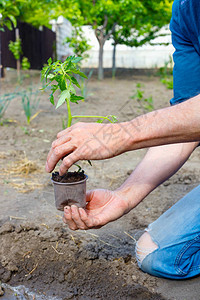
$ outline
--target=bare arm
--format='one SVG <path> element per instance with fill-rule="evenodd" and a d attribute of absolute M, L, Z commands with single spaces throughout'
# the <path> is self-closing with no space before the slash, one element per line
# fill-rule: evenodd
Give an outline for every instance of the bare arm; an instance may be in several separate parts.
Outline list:
<path fill-rule="evenodd" d="M 200 95 L 195 97 L 180 104 L 170 107 L 155 111 L 139 117 L 131 121 L 128 125 L 130 129 L 133 128 L 132 130 L 135 134 L 130 142 L 129 150 L 139 149 L 142 148 L 176 143 L 187 142 L 200 141 Z"/>
<path fill-rule="evenodd" d="M 176 143 L 200 141 L 200 94 L 190 100 L 172 107 L 162 109 L 140 116 L 132 121 L 114 124 L 79 123 L 57 134 L 57 140 L 53 142 L 52 147 L 48 155 L 46 167 L 47 172 L 51 172 L 57 163 L 62 157 L 66 156 L 63 161 L 60 167 L 60 175 L 64 174 L 73 164 L 79 160 L 96 160 L 109 158 L 120 154 L 124 152 L 142 148 Z"/>
<path fill-rule="evenodd" d="M 184 163 L 198 144 L 194 142 L 193 143 L 189 143 L 169 145 L 154 147 L 149 150 L 144 158 L 121 187 L 115 191 L 101 190 L 90 191 L 87 195 L 88 204 L 85 210 L 74 206 L 65 208 L 63 220 L 72 230 L 83 229 L 98 228 L 106 224 L 119 218 L 130 211 L 132 209 L 140 202 L 153 190 L 160 184 L 174 174 Z"/>
<path fill-rule="evenodd" d="M 147 153 L 141 162 L 132 173 L 130 176 L 122 185 L 117 191 L 121 193 L 126 197 L 130 210 L 134 207 L 148 195 L 152 191 L 158 186 L 169 178 L 178 171 L 181 167 L 187 160 L 193 151 L 197 146 L 199 142 L 193 142 L 189 143 L 184 143 L 154 147 L 149 149 Z"/>

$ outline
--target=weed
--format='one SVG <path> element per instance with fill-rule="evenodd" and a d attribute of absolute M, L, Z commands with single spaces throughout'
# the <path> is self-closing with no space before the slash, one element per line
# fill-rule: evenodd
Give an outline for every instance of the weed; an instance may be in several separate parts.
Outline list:
<path fill-rule="evenodd" d="M 169 61 L 165 62 L 164 67 L 161 67 L 159 70 L 158 75 L 160 76 L 160 80 L 167 88 L 168 89 L 173 89 L 173 61 L 171 55 L 169 58 Z"/>
<path fill-rule="evenodd" d="M 0 121 L 3 125 L 3 123 L 2 119 L 4 114 L 5 114 L 6 108 L 7 110 L 9 103 L 10 105 L 11 100 L 15 98 L 17 94 L 18 93 L 12 93 L 8 94 L 0 95 Z"/>
<path fill-rule="evenodd" d="M 152 96 L 150 96 L 147 98 L 144 97 L 144 91 L 138 88 L 139 87 L 143 86 L 142 85 L 138 83 L 137 86 L 136 92 L 131 98 L 131 99 L 136 100 L 138 104 L 138 108 L 142 109 L 143 113 L 144 112 L 148 111 L 149 112 L 154 110 L 153 100 Z"/>
<path fill-rule="evenodd" d="M 31 87 L 29 89 L 23 92 L 22 95 L 22 106 L 25 113 L 26 118 L 28 126 L 30 123 L 41 111 L 37 111 L 39 104 L 40 100 L 39 96 L 38 98 L 39 91 L 34 92 Z"/>
<path fill-rule="evenodd" d="M 21 66 L 22 70 L 29 70 L 30 68 L 30 62 L 29 62 L 27 57 L 23 57 L 22 60 Z"/>
<path fill-rule="evenodd" d="M 168 89 L 173 89 L 173 76 L 169 76 L 169 77 L 162 78 L 161 81 L 167 88 Z"/>
<path fill-rule="evenodd" d="M 30 135 L 30 132 L 28 128 L 24 126 L 21 126 L 22 131 L 27 135 Z"/>

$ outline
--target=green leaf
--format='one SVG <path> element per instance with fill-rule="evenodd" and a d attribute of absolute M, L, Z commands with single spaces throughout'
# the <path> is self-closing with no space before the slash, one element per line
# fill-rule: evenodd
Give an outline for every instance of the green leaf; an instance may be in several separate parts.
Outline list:
<path fill-rule="evenodd" d="M 68 90 L 64 90 L 60 95 L 60 97 L 57 103 L 56 108 L 56 109 L 62 105 L 65 101 L 67 99 L 71 100 L 70 99 L 70 94 Z"/>
<path fill-rule="evenodd" d="M 46 67 L 44 74 L 44 76 L 46 80 L 47 83 L 47 81 L 48 75 L 51 70 L 51 69 L 50 65 L 49 67 Z"/>
<path fill-rule="evenodd" d="M 78 70 L 69 70 L 72 72 L 81 76 L 82 77 L 86 78 L 87 80 L 87 76 L 82 72 Z"/>
<path fill-rule="evenodd" d="M 79 88 L 81 88 L 76 78 L 72 76 L 71 79 L 72 83 L 74 84 Z"/>
<path fill-rule="evenodd" d="M 12 22 L 15 28 L 17 26 L 17 22 L 15 17 L 12 15 L 8 15 L 9 18 Z"/>
<path fill-rule="evenodd" d="M 51 85 L 51 88 L 53 94 L 58 88 L 58 85 Z"/>
<path fill-rule="evenodd" d="M 4 21 L 4 25 L 10 30 L 14 29 L 12 28 L 12 24 L 10 20 L 9 21 L 8 19 Z"/>
<path fill-rule="evenodd" d="M 55 75 L 51 74 L 48 74 L 47 77 L 48 79 L 53 80 L 53 79 Z"/>
<path fill-rule="evenodd" d="M 69 89 L 72 93 L 72 94 L 76 94 L 76 92 L 75 88 L 71 85 L 70 84 Z"/>
<path fill-rule="evenodd" d="M 51 56 L 48 60 L 48 65 L 50 66 L 52 64 L 52 60 Z"/>
<path fill-rule="evenodd" d="M 115 115 L 111 115 L 112 121 L 114 123 L 116 123 L 118 121 L 116 116 Z"/>
<path fill-rule="evenodd" d="M 65 91 L 66 89 L 66 83 L 65 76 L 63 75 L 58 75 L 54 77 L 56 78 L 55 79 L 58 83 L 59 87 L 61 91 Z"/>
<path fill-rule="evenodd" d="M 54 99 L 53 93 L 51 93 L 50 96 L 50 102 L 54 105 L 55 104 Z"/>
<path fill-rule="evenodd" d="M 77 57 L 71 60 L 72 63 L 77 63 L 82 60 L 82 57 Z"/>
<path fill-rule="evenodd" d="M 70 101 L 76 103 L 78 102 L 76 101 L 84 100 L 84 97 L 75 95 L 76 94 L 71 94 L 71 96 Z"/>

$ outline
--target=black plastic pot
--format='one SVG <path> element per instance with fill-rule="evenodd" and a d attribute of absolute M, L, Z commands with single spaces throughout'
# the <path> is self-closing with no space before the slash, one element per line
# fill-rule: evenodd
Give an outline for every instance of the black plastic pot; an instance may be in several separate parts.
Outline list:
<path fill-rule="evenodd" d="M 63 211 L 65 206 L 77 205 L 75 206 L 84 208 L 86 205 L 86 181 L 88 177 L 86 174 L 83 180 L 77 182 L 67 183 L 63 183 L 55 181 L 51 178 L 53 185 L 54 189 L 55 201 L 55 205 L 57 209 Z"/>

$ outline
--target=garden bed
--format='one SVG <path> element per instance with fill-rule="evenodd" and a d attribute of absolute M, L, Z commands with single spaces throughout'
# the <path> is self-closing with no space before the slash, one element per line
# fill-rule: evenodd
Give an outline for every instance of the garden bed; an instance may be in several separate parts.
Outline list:
<path fill-rule="evenodd" d="M 106 299 L 192 299 L 190 289 L 184 293 L 177 293 L 177 286 L 170 282 L 155 278 L 141 272 L 137 266 L 134 253 L 135 241 L 142 233 L 144 228 L 197 184 L 200 172 L 199 158 L 200 154 L 198 148 L 194 153 L 183 169 L 152 193 L 135 209 L 119 220 L 109 224 L 101 229 L 84 232 L 71 232 L 62 222 L 62 212 L 55 210 L 53 188 L 50 179 L 50 174 L 45 174 L 44 167 L 47 154 L 53 140 L 62 128 L 63 119 L 66 114 L 62 107 L 55 113 L 54 108 L 49 105 L 48 94 L 43 92 L 40 97 L 39 109 L 40 113 L 28 126 L 21 105 L 20 96 L 13 99 L 5 112 L 3 124 L 0 128 L 1 135 L 0 146 L 0 157 L 1 171 L 0 175 L 1 189 L 0 209 L 1 213 L 0 222 L 0 280 L 12 286 L 23 285 L 33 292 L 29 299 L 54 299 Z M 152 96 L 155 109 L 167 106 L 173 93 L 161 84 L 158 77 L 131 75 L 127 78 L 105 79 L 102 83 L 92 78 L 88 84 L 87 97 L 85 103 L 75 107 L 75 113 L 107 115 L 108 111 L 112 114 L 117 116 L 119 121 L 129 120 L 138 115 L 145 112 L 145 108 L 140 106 L 131 98 L 135 93 L 139 82 L 145 97 Z M 106 161 L 94 161 L 92 167 L 86 162 L 81 163 L 89 176 L 88 189 L 99 188 L 115 189 L 125 180 L 143 156 L 146 149 L 127 153 Z M 0 93 L 13 92 L 17 89 L 15 77 L 10 78 L 8 73 L 6 78 L 1 81 Z M 24 79 L 23 83 L 17 90 L 23 90 L 30 85 L 36 90 L 40 86 L 38 73 L 33 73 L 31 78 Z"/>

